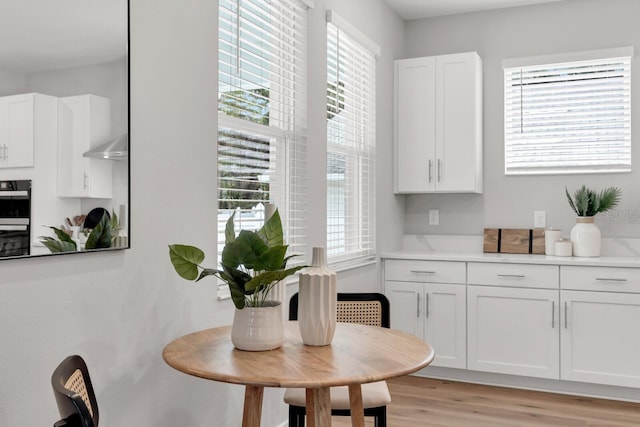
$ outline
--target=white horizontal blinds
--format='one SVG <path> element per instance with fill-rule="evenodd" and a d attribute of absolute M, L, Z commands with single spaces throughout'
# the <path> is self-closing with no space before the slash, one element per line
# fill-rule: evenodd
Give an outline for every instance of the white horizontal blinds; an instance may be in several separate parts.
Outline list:
<path fill-rule="evenodd" d="M 505 68 L 505 170 L 507 174 L 623 172 L 631 169 L 630 116 L 630 57 L 613 58 Z"/>
<path fill-rule="evenodd" d="M 227 219 L 235 211 L 236 233 L 241 229 L 259 229 L 264 223 L 264 202 L 273 203 L 278 209 L 283 222 L 286 242 L 290 245 L 289 253 L 305 253 L 307 236 L 305 216 L 306 210 L 306 99 L 306 5 L 297 0 L 220 0 L 219 9 L 218 180 L 218 257 L 225 243 L 224 231 Z"/>
<path fill-rule="evenodd" d="M 328 258 L 331 263 L 352 262 L 372 257 L 375 253 L 375 189 L 376 89 L 375 57 L 372 51 L 352 38 L 338 26 L 328 23 L 327 28 L 327 201 L 327 248 Z"/>

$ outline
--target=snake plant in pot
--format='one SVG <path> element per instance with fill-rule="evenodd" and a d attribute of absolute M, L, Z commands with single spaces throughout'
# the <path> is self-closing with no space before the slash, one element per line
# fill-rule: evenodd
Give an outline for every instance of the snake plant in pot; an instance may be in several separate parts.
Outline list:
<path fill-rule="evenodd" d="M 576 224 L 571 231 L 571 236 L 573 255 L 580 257 L 596 257 L 600 255 L 601 239 L 601 234 L 599 229 L 594 222 L 594 216 L 599 213 L 608 211 L 618 205 L 621 195 L 621 189 L 614 187 L 610 187 L 603 190 L 598 193 L 590 189 L 583 185 L 571 195 L 566 187 L 565 192 L 570 206 L 577 215 Z"/>
<path fill-rule="evenodd" d="M 202 250 L 193 246 L 174 244 L 169 246 L 170 259 L 178 275 L 184 279 L 196 282 L 208 276 L 214 276 L 223 281 L 229 286 L 231 297 L 236 307 L 232 329 L 232 341 L 237 348 L 248 350 L 265 350 L 279 347 L 282 342 L 282 311 L 281 302 L 269 300 L 269 293 L 277 283 L 297 272 L 306 266 L 287 267 L 288 260 L 298 255 L 287 256 L 288 245 L 284 244 L 282 224 L 277 208 L 274 213 L 258 231 L 242 230 L 236 236 L 234 226 L 235 212 L 227 221 L 225 231 L 225 245 L 222 252 L 220 269 L 207 268 L 202 266 L 205 256 Z M 267 338 L 264 344 L 257 342 L 262 336 Z"/>

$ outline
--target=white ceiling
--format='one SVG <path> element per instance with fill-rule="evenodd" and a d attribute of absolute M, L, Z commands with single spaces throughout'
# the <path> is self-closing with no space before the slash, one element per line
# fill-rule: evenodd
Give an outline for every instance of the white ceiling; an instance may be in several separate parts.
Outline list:
<path fill-rule="evenodd" d="M 122 57 L 126 51 L 127 35 L 127 8 L 125 0 L 0 0 L 0 71 L 22 73 L 88 65 L 111 61 Z"/>
<path fill-rule="evenodd" d="M 409 20 L 448 15 L 504 8 L 560 1 L 565 0 L 383 0 L 405 20 Z"/>

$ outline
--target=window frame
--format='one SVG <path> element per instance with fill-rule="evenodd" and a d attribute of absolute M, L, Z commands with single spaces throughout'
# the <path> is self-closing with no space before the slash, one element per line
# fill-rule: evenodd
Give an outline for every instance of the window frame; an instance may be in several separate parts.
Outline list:
<path fill-rule="evenodd" d="M 337 271 L 375 262 L 376 246 L 375 195 L 376 85 L 376 65 L 380 52 L 379 47 L 338 15 L 329 9 L 326 14 L 327 22 L 327 226 L 327 254 L 328 264 Z M 333 205 L 333 191 L 332 156 L 344 158 L 343 182 L 344 187 L 337 205 Z M 340 80 L 341 60 L 351 61 L 352 69 L 367 70 Z M 335 219 L 341 221 L 345 231 L 335 233 Z M 340 201 L 344 202 L 343 215 L 332 215 L 340 206 Z M 341 52 L 340 37 L 347 40 L 345 50 Z M 373 81 L 362 81 L 367 77 L 371 77 Z M 330 76 L 336 77 L 334 82 Z M 360 54 L 360 60 L 355 59 Z M 333 140 L 343 141 L 338 143 Z"/>
<path fill-rule="evenodd" d="M 616 48 L 509 59 L 502 60 L 503 76 L 504 150 L 504 172 L 506 176 L 613 173 L 631 172 L 631 63 L 633 55 L 633 47 Z M 606 63 L 611 68 L 613 63 L 619 64 L 613 81 L 617 92 L 614 96 L 607 94 L 589 75 L 602 79 L 613 77 L 597 69 Z M 601 126 L 595 124 L 598 118 L 607 119 L 606 109 L 599 104 L 612 99 L 616 101 L 616 120 L 603 121 Z M 571 110 L 569 95 L 579 100 L 586 98 L 586 93 L 599 95 L 595 103 L 593 97 L 579 104 L 578 110 Z M 532 153 L 524 160 L 517 160 L 517 150 Z M 541 100 L 548 106 L 546 111 L 533 103 Z M 514 130 L 519 125 L 524 138 L 520 140 Z M 609 137 L 614 138 L 607 148 L 602 144 Z M 523 97 L 522 89 L 529 85 L 531 90 Z M 567 97 L 559 98 L 557 93 L 567 92 Z M 542 120 L 538 117 L 546 113 L 550 118 Z M 586 106 L 594 106 L 589 113 L 584 110 Z M 563 81 L 558 78 L 564 75 L 569 77 Z M 560 153 L 553 157 L 551 149 Z M 584 145 L 591 147 L 589 151 L 585 151 Z M 542 78 L 541 83 L 536 83 L 536 78 Z M 596 153 L 591 156 L 585 153 Z"/>

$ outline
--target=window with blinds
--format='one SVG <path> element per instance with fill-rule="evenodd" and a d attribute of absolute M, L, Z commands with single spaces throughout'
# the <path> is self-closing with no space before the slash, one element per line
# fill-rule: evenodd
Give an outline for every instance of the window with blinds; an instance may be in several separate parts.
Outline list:
<path fill-rule="evenodd" d="M 629 172 L 631 168 L 630 79 L 631 56 L 622 56 L 535 65 L 504 67 L 505 174 L 554 174 L 577 173 Z"/>
<path fill-rule="evenodd" d="M 332 265 L 361 263 L 375 256 L 375 193 L 376 91 L 375 54 L 355 37 L 336 24 L 336 17 L 328 12 L 327 38 L 327 258 Z"/>
<path fill-rule="evenodd" d="M 219 0 L 218 144 L 218 258 L 225 243 L 225 223 L 235 210 L 236 233 L 241 229 L 258 230 L 264 223 L 265 203 L 272 203 L 279 209 L 290 254 L 306 254 L 306 154 L 305 150 L 306 106 L 306 63 L 307 1 L 289 0 Z"/>

